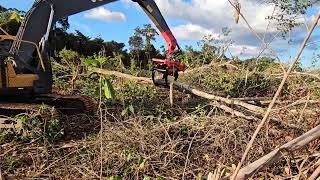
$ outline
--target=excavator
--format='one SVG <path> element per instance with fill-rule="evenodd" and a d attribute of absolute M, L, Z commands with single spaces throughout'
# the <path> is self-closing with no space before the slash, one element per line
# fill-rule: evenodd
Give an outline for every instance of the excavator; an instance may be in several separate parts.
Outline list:
<path fill-rule="evenodd" d="M 10 48 L 4 43 L 0 43 L 0 120 L 13 112 L 19 112 L 32 111 L 42 104 L 54 107 L 64 113 L 87 113 L 89 114 L 94 112 L 96 106 L 94 101 L 90 98 L 81 95 L 73 96 L 66 96 L 57 94 L 53 92 L 53 83 L 51 62 L 48 53 L 49 42 L 48 44 L 49 35 L 54 23 L 60 19 L 88 10 L 117 1 L 118 0 L 67 0 L 35 0 L 33 5 L 26 15 L 20 27 L 16 36 L 12 36 L 5 32 L 1 27 L 2 35 L 0 35 L 0 42 L 10 41 Z M 173 58 L 173 54 L 179 47 L 176 40 L 154 0 L 131 0 L 139 5 L 156 26 L 165 40 L 167 45 L 167 59 L 153 59 L 154 66 L 152 70 L 153 78 L 155 83 L 155 71 L 163 72 L 163 78 L 167 81 L 167 76 L 174 76 L 176 80 L 178 76 L 178 71 L 183 71 L 187 68 L 183 64 Z"/>

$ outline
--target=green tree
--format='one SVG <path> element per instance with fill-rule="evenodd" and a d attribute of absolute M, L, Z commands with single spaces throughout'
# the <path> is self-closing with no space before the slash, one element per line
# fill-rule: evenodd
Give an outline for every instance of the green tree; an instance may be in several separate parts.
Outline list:
<path fill-rule="evenodd" d="M 152 47 L 153 49 L 152 41 L 155 41 L 155 36 L 158 35 L 157 30 L 153 28 L 151 24 L 146 24 L 142 27 L 144 28 L 136 28 L 136 32 L 140 34 L 143 38 L 144 36 L 144 49 L 146 53 L 147 57 L 147 59 L 150 59 L 151 55 Z"/>
<path fill-rule="evenodd" d="M 153 28 L 151 24 L 145 24 L 143 28 L 141 29 L 138 27 L 136 30 L 137 33 L 141 34 L 144 38 L 144 43 L 145 41 L 144 46 L 145 50 L 149 50 L 151 49 L 152 41 L 156 40 L 155 39 L 155 36 L 158 34 L 156 30 L 156 29 Z"/>
<path fill-rule="evenodd" d="M 57 21 L 57 24 L 61 26 L 61 28 L 65 31 L 69 29 L 70 27 L 69 20 L 68 22 L 68 17 L 64 17 L 66 18 L 63 18 Z"/>
<path fill-rule="evenodd" d="M 143 47 L 143 39 L 139 33 L 137 33 L 137 29 L 135 29 L 135 31 L 134 35 L 129 38 L 129 42 L 128 42 L 132 53 L 135 54 L 138 60 L 139 63 L 140 61 L 140 53 Z"/>
<path fill-rule="evenodd" d="M 17 10 L 18 9 L 7 9 L 1 6 L 0 9 L 0 26 L 7 32 L 11 35 L 16 35 L 20 26 L 21 22 L 22 21 L 25 14 L 25 12 Z"/>
<path fill-rule="evenodd" d="M 202 40 L 199 43 L 199 44 L 201 48 L 201 56 L 202 62 L 201 60 L 201 65 L 207 64 L 213 61 L 214 57 L 216 53 L 217 49 L 213 44 L 214 44 L 215 38 L 211 35 L 207 35 L 209 36 L 204 36 Z"/>
<path fill-rule="evenodd" d="M 291 30 L 300 24 L 297 21 L 297 17 L 301 15 L 306 14 L 308 8 L 313 7 L 319 1 L 303 0 L 268 0 L 267 3 L 269 3 L 273 4 L 276 8 L 276 10 L 273 16 L 269 16 L 268 19 L 274 20 L 277 24 L 277 28 L 283 32 L 286 33 Z"/>
<path fill-rule="evenodd" d="M 0 13 L 5 12 L 3 11 L 7 11 L 8 10 L 4 7 L 0 5 Z"/>

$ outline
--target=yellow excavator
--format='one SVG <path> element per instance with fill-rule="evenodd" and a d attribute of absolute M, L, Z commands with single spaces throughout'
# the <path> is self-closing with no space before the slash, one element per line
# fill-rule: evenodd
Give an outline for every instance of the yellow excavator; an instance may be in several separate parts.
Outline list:
<path fill-rule="evenodd" d="M 56 94 L 52 92 L 52 87 L 53 83 L 51 63 L 48 54 L 48 45 L 49 34 L 54 23 L 62 18 L 107 4 L 118 0 L 35 0 L 34 4 L 28 12 L 22 23 L 16 36 L 12 36 L 7 33 L 1 28 L 2 32 L 0 36 L 0 42 L 9 42 L 7 43 L 0 43 L 0 117 L 10 115 L 11 112 L 29 111 L 37 107 L 42 104 L 53 106 L 64 113 L 92 113 L 95 109 L 95 104 L 93 100 L 85 96 L 65 96 Z M 140 6 L 157 27 L 166 41 L 168 47 L 167 54 L 170 55 L 179 47 L 176 40 L 167 24 L 154 0 L 132 0 Z M 168 59 L 158 63 L 157 67 L 166 68 L 163 62 L 168 63 Z"/>

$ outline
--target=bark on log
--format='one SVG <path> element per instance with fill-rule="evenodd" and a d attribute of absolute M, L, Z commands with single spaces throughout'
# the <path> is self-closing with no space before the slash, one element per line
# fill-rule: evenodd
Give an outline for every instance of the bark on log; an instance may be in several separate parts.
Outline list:
<path fill-rule="evenodd" d="M 212 103 L 210 104 L 217 107 L 220 109 L 221 109 L 226 112 L 234 116 L 243 118 L 247 120 L 255 120 L 256 118 L 252 116 L 247 116 L 241 112 L 235 110 L 225 105 L 221 104 L 217 102 Z"/>
<path fill-rule="evenodd" d="M 237 105 L 244 108 L 248 110 L 252 113 L 258 116 L 258 117 L 264 114 L 265 110 L 263 108 L 235 99 L 230 99 L 215 95 L 209 94 L 205 92 L 195 89 L 188 85 L 183 84 L 178 82 L 175 82 L 168 80 L 168 83 L 173 83 L 175 89 L 176 89 L 182 92 L 186 92 L 197 96 L 200 97 L 214 101 L 218 103 L 221 102 L 228 105 L 232 106 L 233 105 Z M 111 75 L 130 80 L 136 81 L 139 83 L 153 83 L 152 79 L 144 77 L 138 77 L 123 73 L 115 71 L 111 71 L 97 68 L 89 68 L 89 71 L 100 74 Z M 227 106 L 224 105 L 219 107 L 221 109 L 226 111 L 227 112 L 232 114 L 232 113 L 238 117 L 240 117 L 244 118 L 248 120 L 253 120 L 254 118 L 250 116 L 246 116 L 245 114 L 236 112 L 231 108 Z M 300 128 L 290 124 L 288 124 L 279 120 L 275 118 L 271 117 L 270 120 L 273 123 L 275 123 L 284 127 L 292 129 L 301 130 Z M 165 85 L 164 80 L 160 80 L 156 82 L 159 84 L 164 85 Z"/>
<path fill-rule="evenodd" d="M 175 81 L 168 80 L 168 83 L 173 83 L 174 88 L 179 90 L 183 92 L 187 92 L 206 99 L 215 101 L 222 102 L 229 105 L 237 105 L 245 108 L 249 110 L 257 113 L 262 114 L 265 112 L 263 108 L 250 104 L 234 99 L 225 98 L 220 96 L 218 96 L 201 91 L 193 88 L 189 85 L 186 85 L 179 82 Z M 96 68 L 90 68 L 89 71 L 101 74 L 112 75 L 123 78 L 140 82 L 151 83 L 153 83 L 151 79 L 149 78 L 142 77 L 138 77 L 122 73 L 115 71 L 110 71 L 102 69 Z M 165 84 L 163 80 L 158 80 L 157 84 L 161 84 L 163 85 Z"/>
<path fill-rule="evenodd" d="M 309 180 L 315 180 L 320 177 L 320 164 L 318 167 L 308 179 Z"/>
<path fill-rule="evenodd" d="M 97 73 L 100 74 L 108 75 L 112 75 L 122 78 L 135 81 L 142 83 L 153 83 L 152 80 L 153 79 L 142 77 L 138 77 L 123 73 L 115 71 L 111 71 L 103 69 L 90 67 L 89 70 L 91 72 Z"/>
<path fill-rule="evenodd" d="M 174 86 L 176 89 L 180 89 L 182 91 L 186 91 L 190 93 L 207 99 L 225 103 L 229 105 L 237 105 L 245 108 L 251 111 L 261 114 L 262 114 L 266 111 L 263 108 L 250 104 L 237 100 L 233 99 L 226 98 L 218 96 L 201 91 L 193 88 L 189 85 L 186 85 L 176 81 L 172 83 L 174 84 Z"/>
<path fill-rule="evenodd" d="M 257 172 L 261 169 L 273 163 L 278 161 L 281 158 L 288 152 L 292 152 L 300 149 L 311 142 L 315 140 L 320 138 L 320 125 L 319 125 L 301 136 L 293 140 L 274 150 L 268 154 L 259 159 L 243 168 L 240 170 L 236 178 L 238 180 L 242 180 L 247 179 Z"/>

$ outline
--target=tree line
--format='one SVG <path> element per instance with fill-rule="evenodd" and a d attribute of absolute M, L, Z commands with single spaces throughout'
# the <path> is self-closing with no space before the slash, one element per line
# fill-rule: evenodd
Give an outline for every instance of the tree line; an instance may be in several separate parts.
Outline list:
<path fill-rule="evenodd" d="M 146 24 L 140 27 L 135 28 L 134 32 L 128 40 L 129 48 L 123 42 L 107 41 L 99 37 L 89 37 L 78 30 L 72 33 L 68 32 L 70 26 L 68 18 L 63 18 L 56 23 L 50 33 L 50 48 L 49 53 L 51 57 L 59 60 L 59 52 L 64 49 L 72 50 L 85 57 L 97 55 L 103 48 L 105 57 L 120 57 L 124 66 L 129 66 L 134 62 L 136 67 L 147 68 L 151 58 L 165 58 L 165 47 L 156 48 L 153 44 L 158 33 L 151 24 Z M 228 58 L 225 56 L 228 45 L 232 44 L 232 41 L 224 42 L 218 41 L 210 36 L 205 36 L 198 44 L 199 48 L 196 49 L 191 46 L 184 47 L 180 52 L 176 54 L 178 59 L 190 67 L 202 66 L 206 64 L 209 64 L 214 61 L 238 60 L 237 56 Z M 279 10 L 274 16 L 266 18 L 275 19 L 278 23 L 278 28 L 285 33 L 299 24 L 295 20 L 294 16 L 284 16 L 289 15 L 305 14 L 307 9 L 317 3 L 309 0 L 303 1 L 273 0 L 268 0 L 263 3 L 273 3 Z M 0 26 L 11 35 L 15 35 L 18 31 L 19 27 L 25 16 L 26 12 L 17 9 L 0 6 Z M 222 36 L 228 36 L 231 30 L 224 28 Z"/>

